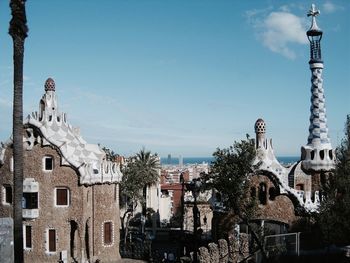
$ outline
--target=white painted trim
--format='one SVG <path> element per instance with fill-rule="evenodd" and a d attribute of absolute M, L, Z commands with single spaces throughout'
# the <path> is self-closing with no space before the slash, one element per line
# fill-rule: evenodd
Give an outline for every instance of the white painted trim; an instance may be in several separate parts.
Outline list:
<path fill-rule="evenodd" d="M 33 248 L 33 226 L 31 225 L 27 225 L 23 224 L 23 249 L 26 251 L 31 251 Z M 32 242 L 31 243 L 32 247 L 29 248 L 25 246 L 27 245 L 26 242 L 26 227 L 29 226 L 31 227 L 31 238 Z"/>
<path fill-rule="evenodd" d="M 104 247 L 112 247 L 114 245 L 115 237 L 115 232 L 114 234 L 115 227 L 114 222 L 111 220 L 105 220 L 107 221 L 103 221 L 101 229 L 102 229 L 101 235 L 102 245 Z M 109 244 L 105 244 L 104 241 L 104 224 L 110 222 L 112 225 L 112 242 Z"/>
<path fill-rule="evenodd" d="M 6 206 L 9 206 L 13 204 L 11 203 L 7 203 L 6 200 L 6 186 L 9 186 L 11 189 L 12 203 L 13 201 L 13 187 L 9 184 L 3 184 L 2 187 L 2 204 Z"/>
<path fill-rule="evenodd" d="M 57 229 L 52 227 L 48 227 L 47 229 L 46 227 L 45 234 L 45 253 L 49 255 L 54 255 L 58 253 L 58 248 L 57 250 L 58 244 L 58 236 Z M 49 230 L 55 230 L 55 237 L 56 247 L 56 251 L 49 251 Z"/>
<path fill-rule="evenodd" d="M 313 63 L 311 64 L 310 65 L 310 69 L 318 68 L 323 69 L 324 67 L 323 63 Z"/>
<path fill-rule="evenodd" d="M 13 172 L 14 170 L 14 160 L 12 156 L 10 159 L 10 172 Z"/>

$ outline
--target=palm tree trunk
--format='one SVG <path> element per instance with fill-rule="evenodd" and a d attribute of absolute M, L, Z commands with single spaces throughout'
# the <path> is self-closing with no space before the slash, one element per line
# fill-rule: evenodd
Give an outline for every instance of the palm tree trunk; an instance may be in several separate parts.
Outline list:
<path fill-rule="evenodd" d="M 25 10 L 25 0 L 11 0 L 10 5 L 12 13 L 12 18 L 10 22 L 10 26 L 9 33 L 13 40 L 13 51 L 14 73 L 14 86 L 13 109 L 13 149 L 14 167 L 13 182 L 14 191 L 13 208 L 14 230 L 14 252 L 15 262 L 24 262 L 23 251 L 23 238 L 22 215 L 23 178 L 23 69 L 24 47 L 24 41 L 27 35 L 26 17 Z"/>

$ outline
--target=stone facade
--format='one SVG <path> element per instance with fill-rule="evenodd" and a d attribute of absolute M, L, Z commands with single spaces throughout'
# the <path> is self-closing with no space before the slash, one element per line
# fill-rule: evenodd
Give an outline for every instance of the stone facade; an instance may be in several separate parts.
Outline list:
<path fill-rule="evenodd" d="M 251 178 L 252 185 L 251 194 L 256 199 L 258 204 L 257 215 L 257 219 L 268 220 L 273 220 L 282 222 L 288 224 L 292 224 L 296 219 L 294 208 L 294 204 L 288 196 L 279 194 L 279 189 L 267 176 L 263 175 L 256 175 Z"/>
<path fill-rule="evenodd" d="M 24 253 L 26 262 L 57 262 L 61 260 L 65 262 L 94 262 L 98 259 L 104 262 L 115 261 L 119 259 L 119 230 L 120 226 L 119 207 L 119 183 L 122 176 L 118 165 L 106 160 L 104 152 L 96 145 L 87 144 L 67 122 L 65 114 L 60 114 L 57 109 L 57 100 L 54 93 L 55 89 L 53 80 L 49 79 L 50 88 L 45 88 L 45 94 L 40 104 L 41 114 L 31 114 L 39 117 L 33 121 L 29 117 L 24 124 L 24 146 L 26 150 L 24 154 L 23 211 Z M 12 145 L 10 140 L 1 147 L 0 178 L 1 193 L 0 217 L 12 217 L 12 205 L 9 190 L 13 190 L 13 170 Z M 64 116 L 64 120 L 56 116 Z M 80 144 L 75 146 L 76 142 Z"/>

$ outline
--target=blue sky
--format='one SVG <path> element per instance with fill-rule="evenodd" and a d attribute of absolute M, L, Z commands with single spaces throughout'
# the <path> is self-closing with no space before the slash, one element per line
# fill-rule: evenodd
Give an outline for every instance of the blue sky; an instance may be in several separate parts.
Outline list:
<path fill-rule="evenodd" d="M 29 34 L 25 44 L 24 83 L 24 109 L 25 115 L 38 110 L 38 103 L 44 91 L 44 82 L 49 77 L 54 78 L 61 111 L 68 113 L 68 121 L 74 126 L 79 126 L 83 137 L 89 142 L 102 144 L 123 155 L 131 155 L 143 147 L 165 157 L 169 152 L 173 156 L 210 156 L 217 147 L 228 147 L 235 140 L 243 139 L 247 133 L 254 137 L 254 122 L 261 117 L 267 123 L 267 137 L 272 138 L 276 155 L 299 155 L 301 146 L 307 143 L 309 121 L 310 91 L 309 48 L 305 33 L 311 22 L 306 16 L 312 2 L 306 1 L 285 1 L 261 0 L 257 1 L 209 0 L 138 0 L 95 1 L 89 0 L 61 1 L 31 0 L 26 2 Z M 325 64 L 324 78 L 328 123 L 332 143 L 335 147 L 344 135 L 343 130 L 346 114 L 350 114 L 350 1 L 314 1 L 321 12 L 317 22 L 323 30 L 322 53 Z M 1 0 L 0 8 L 0 141 L 4 141 L 10 136 L 12 124 L 12 41 L 7 32 L 10 15 L 8 1 Z"/>

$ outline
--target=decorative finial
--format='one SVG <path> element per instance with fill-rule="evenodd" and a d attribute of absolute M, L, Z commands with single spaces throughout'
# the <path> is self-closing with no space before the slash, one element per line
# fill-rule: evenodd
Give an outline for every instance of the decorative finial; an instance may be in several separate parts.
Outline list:
<path fill-rule="evenodd" d="M 308 13 L 307 16 L 311 16 L 315 17 L 320 14 L 320 10 L 316 10 L 316 7 L 314 3 L 313 5 L 312 3 L 311 8 Z"/>
<path fill-rule="evenodd" d="M 256 121 L 255 126 L 255 132 L 258 134 L 265 134 L 266 130 L 266 126 L 265 123 L 263 119 L 260 118 Z"/>
<path fill-rule="evenodd" d="M 317 10 L 315 4 L 312 4 L 310 9 L 307 14 L 308 18 L 310 16 L 312 16 L 312 23 L 310 29 L 308 31 L 308 35 L 318 35 L 320 31 L 321 33 L 322 31 L 318 26 L 316 22 L 316 16 L 320 15 L 320 10 Z"/>
<path fill-rule="evenodd" d="M 45 91 L 55 91 L 55 83 L 53 79 L 52 78 L 48 78 L 45 83 L 44 88 L 45 86 Z"/>

